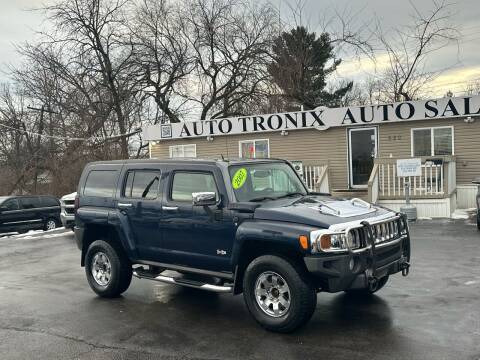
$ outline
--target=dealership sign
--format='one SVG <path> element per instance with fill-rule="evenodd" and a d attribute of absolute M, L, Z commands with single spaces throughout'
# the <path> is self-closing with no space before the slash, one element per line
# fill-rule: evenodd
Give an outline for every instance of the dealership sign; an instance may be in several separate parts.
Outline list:
<path fill-rule="evenodd" d="M 387 123 L 460 117 L 480 115 L 480 96 L 470 96 L 472 97 L 445 98 L 430 100 L 400 102 L 387 104 L 333 108 L 320 107 L 312 110 L 261 115 L 244 116 L 196 121 L 188 121 L 179 123 L 144 126 L 143 133 L 145 140 L 178 139 L 200 137 L 280 131 L 287 131 L 303 129 L 312 129 L 324 130 L 331 127 L 354 126 L 369 124 L 382 124 Z"/>

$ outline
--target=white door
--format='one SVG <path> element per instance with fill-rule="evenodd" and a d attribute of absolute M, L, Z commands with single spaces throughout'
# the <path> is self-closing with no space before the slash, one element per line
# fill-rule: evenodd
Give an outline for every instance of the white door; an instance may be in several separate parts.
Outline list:
<path fill-rule="evenodd" d="M 349 182 L 351 188 L 364 188 L 368 187 L 368 181 L 374 165 L 374 160 L 377 155 L 377 127 L 372 127 L 370 128 L 366 128 L 348 129 L 349 151 Z"/>

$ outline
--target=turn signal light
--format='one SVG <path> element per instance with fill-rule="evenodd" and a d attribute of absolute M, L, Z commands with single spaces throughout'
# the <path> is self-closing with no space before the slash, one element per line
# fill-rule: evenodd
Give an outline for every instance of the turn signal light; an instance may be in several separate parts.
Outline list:
<path fill-rule="evenodd" d="M 299 237 L 299 241 L 300 245 L 302 248 L 302 249 L 307 250 L 308 248 L 308 237 L 304 235 L 300 235 Z"/>

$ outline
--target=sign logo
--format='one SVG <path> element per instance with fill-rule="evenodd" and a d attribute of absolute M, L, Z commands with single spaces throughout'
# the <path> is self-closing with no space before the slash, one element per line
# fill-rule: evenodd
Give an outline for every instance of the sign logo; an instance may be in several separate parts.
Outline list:
<path fill-rule="evenodd" d="M 168 125 L 161 125 L 161 138 L 171 138 L 172 136 L 172 128 L 170 124 L 166 124 Z"/>

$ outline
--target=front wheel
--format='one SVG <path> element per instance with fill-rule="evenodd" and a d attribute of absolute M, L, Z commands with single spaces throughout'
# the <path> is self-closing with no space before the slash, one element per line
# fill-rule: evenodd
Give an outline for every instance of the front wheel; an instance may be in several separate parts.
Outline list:
<path fill-rule="evenodd" d="M 244 298 L 248 309 L 257 322 L 265 328 L 272 331 L 285 333 L 293 331 L 307 322 L 313 314 L 316 306 L 316 290 L 310 282 L 306 273 L 299 265 L 292 263 L 278 256 L 266 255 L 255 259 L 247 266 L 243 282 L 243 288 Z"/>
<path fill-rule="evenodd" d="M 87 251 L 85 259 L 85 269 L 88 282 L 93 291 L 102 297 L 110 298 L 118 296 L 128 289 L 132 278 L 132 268 L 129 259 L 121 252 L 108 243 L 102 240 L 97 240 L 90 245 Z"/>

